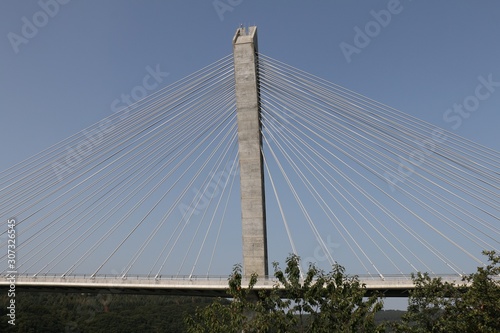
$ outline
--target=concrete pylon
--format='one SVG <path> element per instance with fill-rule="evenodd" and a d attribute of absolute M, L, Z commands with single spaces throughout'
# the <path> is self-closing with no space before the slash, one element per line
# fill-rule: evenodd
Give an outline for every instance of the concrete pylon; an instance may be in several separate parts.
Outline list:
<path fill-rule="evenodd" d="M 257 65 L 257 28 L 253 26 L 247 29 L 243 28 L 238 29 L 233 39 L 233 47 L 237 114 L 240 168 L 242 221 L 243 255 L 243 272 L 246 277 L 256 272 L 261 277 L 268 275 L 268 266 L 267 243 L 264 186 L 261 127 L 260 118 L 259 87 Z"/>

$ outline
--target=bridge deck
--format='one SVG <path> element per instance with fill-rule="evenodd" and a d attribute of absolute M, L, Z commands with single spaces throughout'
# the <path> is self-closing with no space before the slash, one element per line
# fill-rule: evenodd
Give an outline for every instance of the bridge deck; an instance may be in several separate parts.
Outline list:
<path fill-rule="evenodd" d="M 123 278 L 118 276 L 98 276 L 94 277 L 84 276 L 71 276 L 63 277 L 54 275 L 48 276 L 33 276 L 21 275 L 16 277 L 15 286 L 17 291 L 44 291 L 66 293 L 72 292 L 91 293 L 108 293 L 117 294 L 121 293 L 138 294 L 148 294 L 190 296 L 227 297 L 228 282 L 226 277 L 156 277 L 136 276 Z M 398 275 L 383 278 L 360 277 L 360 281 L 365 284 L 368 293 L 377 292 L 383 293 L 387 297 L 408 297 L 408 291 L 413 289 L 414 285 L 410 276 L 404 276 Z M 259 279 L 253 290 L 257 291 L 270 290 L 278 285 L 276 279 L 272 278 Z M 461 283 L 461 279 L 459 275 L 441 276 L 443 281 Z M 9 279 L 1 279 L 0 284 L 0 289 L 8 289 L 10 284 Z M 243 279 L 242 286 L 248 286 L 248 281 Z"/>

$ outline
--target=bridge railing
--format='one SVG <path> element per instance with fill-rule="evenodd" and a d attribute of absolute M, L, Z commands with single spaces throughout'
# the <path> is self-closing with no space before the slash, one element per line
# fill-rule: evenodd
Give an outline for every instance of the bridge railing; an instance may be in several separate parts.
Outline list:
<path fill-rule="evenodd" d="M 228 275 L 156 275 L 158 276 L 135 274 L 130 275 L 112 274 L 98 274 L 94 275 L 88 274 L 70 274 L 66 275 L 54 273 L 33 274 L 29 273 L 20 273 L 16 274 L 16 278 L 34 279 L 65 279 L 69 280 L 76 279 L 88 279 L 103 280 L 110 279 L 133 280 L 148 280 L 189 281 L 226 281 L 231 277 Z M 412 281 L 412 274 L 389 274 L 382 277 L 374 275 L 356 275 L 361 282 L 368 281 L 399 281 L 403 280 Z M 433 274 L 429 277 L 434 278 L 440 277 L 444 281 L 461 281 L 463 276 L 456 274 Z M 274 276 L 269 275 L 264 277 L 258 277 L 258 281 L 278 281 Z"/>

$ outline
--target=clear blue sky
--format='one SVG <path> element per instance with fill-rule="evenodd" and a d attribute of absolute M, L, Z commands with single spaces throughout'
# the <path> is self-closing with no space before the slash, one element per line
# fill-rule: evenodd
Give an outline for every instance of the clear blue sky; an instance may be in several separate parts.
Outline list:
<path fill-rule="evenodd" d="M 444 119 L 445 111 L 474 93 L 480 76 L 500 83 L 500 19 L 500 3 L 494 0 L 484 1 L 330 1 L 219 1 L 217 10 L 212 0 L 198 1 L 173 1 L 73 0 L 49 9 L 55 12 L 51 17 L 40 13 L 43 9 L 37 1 L 1 1 L 0 7 L 0 121 L 2 132 L 0 151 L 0 171 L 5 169 L 110 115 L 112 102 L 142 82 L 149 66 L 169 73 L 161 85 L 167 85 L 232 52 L 231 40 L 239 24 L 258 26 L 260 52 L 338 84 L 486 146 L 500 150 L 498 129 L 500 121 L 500 86 L 467 118 L 461 117 L 461 124 Z M 340 45 L 356 46 L 356 26 L 364 30 L 368 23 L 376 20 L 373 14 L 389 8 L 393 12 L 380 31 L 373 32 L 368 45 L 359 45 L 348 61 Z M 27 20 L 31 24 L 40 19 L 36 33 L 25 27 Z"/>
<path fill-rule="evenodd" d="M 218 16 L 212 1 L 72 1 L 60 6 L 58 13 L 46 23 L 27 44 L 20 44 L 16 55 L 7 36 L 10 31 L 22 37 L 23 16 L 33 23 L 33 15 L 42 10 L 37 1 L 3 1 L 0 5 L 0 118 L 3 139 L 0 148 L 0 170 L 26 158 L 109 115 L 111 102 L 141 82 L 147 67 L 159 64 L 162 70 L 170 73 L 164 84 L 171 83 L 231 52 L 231 38 L 239 24 L 258 25 L 261 52 L 442 127 L 451 129 L 451 124 L 443 120 L 444 111 L 474 92 L 478 76 L 492 74 L 494 79 L 500 82 L 500 23 L 498 19 L 500 4 L 496 1 L 400 1 L 401 10 L 359 54 L 353 54 L 351 63 L 347 63 L 339 44 L 345 42 L 354 45 L 354 26 L 362 27 L 373 19 L 369 11 L 386 9 L 390 1 L 244 1 Z M 481 104 L 477 112 L 464 121 L 456 132 L 470 139 L 499 150 L 498 134 L 500 91 Z"/>
<path fill-rule="evenodd" d="M 478 76 L 491 74 L 500 82 L 500 45 L 497 41 L 500 34 L 500 4 L 496 1 L 401 1 L 402 11 L 364 48 L 348 64 L 338 44 L 344 42 L 354 45 L 354 26 L 362 27 L 373 19 L 369 11 L 387 9 L 389 1 L 307 1 L 244 1 L 219 16 L 212 1 L 73 1 L 59 7 L 59 12 L 47 22 L 27 44 L 20 44 L 16 55 L 7 36 L 10 31 L 22 37 L 23 16 L 33 23 L 33 15 L 42 9 L 36 1 L 3 1 L 0 5 L 0 29 L 2 38 L 0 45 L 0 121 L 2 125 L 1 170 L 29 156 L 109 115 L 111 102 L 141 82 L 146 72 L 145 67 L 159 64 L 162 70 L 171 73 L 164 83 L 170 83 L 231 52 L 231 39 L 238 25 L 259 25 L 259 51 L 268 55 L 445 128 L 452 126 L 443 120 L 444 111 L 474 92 Z M 498 132 L 500 93 L 481 103 L 479 110 L 465 121 L 456 132 L 468 138 L 499 150 Z"/>

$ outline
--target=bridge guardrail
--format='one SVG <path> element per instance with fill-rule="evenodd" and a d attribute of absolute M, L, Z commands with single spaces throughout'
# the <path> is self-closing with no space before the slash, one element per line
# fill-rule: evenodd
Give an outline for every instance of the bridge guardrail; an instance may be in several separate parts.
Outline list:
<path fill-rule="evenodd" d="M 148 275 L 142 275 L 138 274 L 125 276 L 117 274 L 99 274 L 95 275 L 87 274 L 74 274 L 66 275 L 54 273 L 48 274 L 47 273 L 41 274 L 19 273 L 15 275 L 18 278 L 27 278 L 34 279 L 39 278 L 72 279 L 112 279 L 135 280 L 164 280 L 173 281 L 177 280 L 182 281 L 187 281 L 191 280 L 196 281 L 226 281 L 231 277 L 228 275 L 212 275 L 208 276 L 190 275 L 160 275 L 156 276 Z M 411 281 L 411 274 L 390 274 L 382 277 L 373 275 L 351 275 L 353 276 L 357 276 L 360 281 L 377 281 L 406 280 Z M 463 276 L 456 274 L 431 274 L 430 278 L 439 277 L 444 281 L 461 281 Z M 267 276 L 258 278 L 259 281 L 276 281 L 275 276 Z M 5 276 L 7 274 L 1 274 Z"/>

